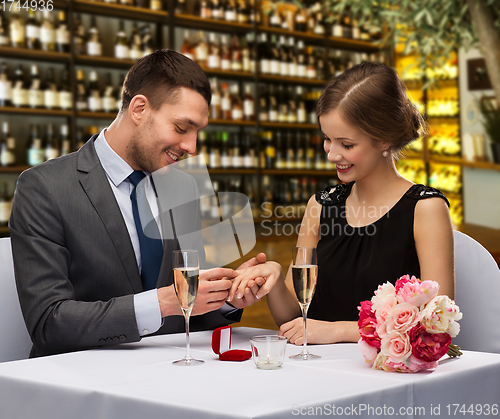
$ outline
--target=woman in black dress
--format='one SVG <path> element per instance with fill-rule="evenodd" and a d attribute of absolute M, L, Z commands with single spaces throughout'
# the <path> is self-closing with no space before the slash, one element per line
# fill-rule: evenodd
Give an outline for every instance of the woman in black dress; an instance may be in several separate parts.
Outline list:
<path fill-rule="evenodd" d="M 335 163 L 338 175 L 343 184 L 320 191 L 309 199 L 296 246 L 317 246 L 318 262 L 318 282 L 308 315 L 308 343 L 356 342 L 359 338 L 357 323 L 359 301 L 370 299 L 378 286 L 388 281 L 393 283 L 404 274 L 414 275 L 423 280 L 434 280 L 440 284 L 440 293 L 454 298 L 453 232 L 446 197 L 436 189 L 414 184 L 400 175 L 396 170 L 395 161 L 402 149 L 425 132 L 425 124 L 419 112 L 407 97 L 406 90 L 394 69 L 380 64 L 363 63 L 349 69 L 331 81 L 324 90 L 317 106 L 317 115 L 320 128 L 324 135 L 324 148 L 329 160 Z M 301 345 L 303 341 L 303 323 L 300 310 L 294 294 L 290 268 L 284 281 L 280 265 L 270 262 L 247 270 L 234 285 L 234 291 L 243 290 L 246 282 L 258 274 L 268 278 L 261 294 L 272 288 L 268 296 L 268 303 L 274 319 L 280 327 L 280 334 L 286 336 L 290 342 Z"/>

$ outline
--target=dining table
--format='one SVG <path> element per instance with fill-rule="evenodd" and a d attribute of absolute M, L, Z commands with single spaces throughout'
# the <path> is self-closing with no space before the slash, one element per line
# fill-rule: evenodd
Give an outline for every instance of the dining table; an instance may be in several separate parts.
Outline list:
<path fill-rule="evenodd" d="M 0 419 L 96 419 L 237 418 L 284 418 L 325 416 L 371 418 L 381 417 L 430 418 L 499 417 L 500 399 L 500 354 L 466 351 L 458 358 L 442 357 L 436 370 L 413 373 L 398 373 L 372 369 L 365 361 L 355 342 L 309 346 L 310 351 L 322 357 L 314 360 L 297 360 L 288 358 L 302 349 L 288 342 L 283 366 L 273 370 L 258 369 L 251 358 L 244 361 L 222 361 L 212 348 L 212 330 L 190 333 L 192 357 L 204 360 L 204 364 L 192 366 L 172 365 L 173 361 L 184 357 L 186 340 L 184 333 L 146 337 L 138 342 L 44 357 L 0 363 Z M 276 331 L 243 327 L 232 327 L 231 349 L 250 350 L 250 338 L 259 335 L 276 335 Z"/>

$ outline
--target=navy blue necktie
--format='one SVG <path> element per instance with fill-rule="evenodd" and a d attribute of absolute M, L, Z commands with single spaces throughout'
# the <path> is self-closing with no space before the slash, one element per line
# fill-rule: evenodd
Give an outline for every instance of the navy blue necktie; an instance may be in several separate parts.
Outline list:
<path fill-rule="evenodd" d="M 134 219 L 139 239 L 142 264 L 141 275 L 144 290 L 155 289 L 163 254 L 163 247 L 158 228 L 156 222 L 152 216 L 150 208 L 146 198 L 144 186 L 136 187 L 146 175 L 141 171 L 134 171 L 128 178 L 134 186 L 134 188 L 130 195 Z M 145 227 L 141 226 L 141 218 L 140 213 L 143 217 L 143 221 L 149 221 Z"/>

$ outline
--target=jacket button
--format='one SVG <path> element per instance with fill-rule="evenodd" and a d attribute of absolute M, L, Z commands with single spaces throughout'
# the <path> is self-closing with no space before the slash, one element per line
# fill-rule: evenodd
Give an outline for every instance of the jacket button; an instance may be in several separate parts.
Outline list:
<path fill-rule="evenodd" d="M 120 335 L 119 338 L 119 340 L 123 342 L 126 341 L 126 336 L 124 335 Z"/>
<path fill-rule="evenodd" d="M 106 343 L 106 340 L 104 339 L 99 339 L 99 343 L 103 343 L 102 344 Z"/>
<path fill-rule="evenodd" d="M 106 342 L 109 343 L 110 343 L 114 340 L 110 337 L 108 337 L 107 339 L 106 337 Z"/>
<path fill-rule="evenodd" d="M 119 339 L 116 335 L 114 338 L 113 336 L 113 341 L 116 342 L 120 341 L 119 340 Z"/>

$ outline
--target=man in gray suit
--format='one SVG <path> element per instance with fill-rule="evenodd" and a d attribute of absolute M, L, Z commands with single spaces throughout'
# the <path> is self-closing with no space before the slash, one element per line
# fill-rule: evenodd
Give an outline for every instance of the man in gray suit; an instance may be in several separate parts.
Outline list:
<path fill-rule="evenodd" d="M 207 125 L 211 92 L 207 77 L 196 63 L 174 51 L 162 50 L 145 57 L 131 68 L 124 83 L 121 110 L 110 126 L 90 139 L 78 152 L 41 164 L 22 173 L 17 184 L 9 226 L 11 236 L 18 293 L 25 321 L 33 342 L 32 356 L 40 356 L 141 340 L 142 336 L 154 333 L 175 333 L 184 331 L 184 321 L 172 284 L 172 251 L 179 245 L 173 240 L 164 240 L 160 270 L 155 288 L 145 291 L 141 281 L 142 261 L 138 232 L 134 220 L 130 195 L 134 188 L 128 177 L 134 171 L 142 171 L 147 176 L 161 168 L 175 163 L 184 153 L 195 153 L 197 133 Z M 231 302 L 233 307 L 225 303 L 236 272 L 230 269 L 218 268 L 200 272 L 199 292 L 192 313 L 191 330 L 214 328 L 240 319 L 242 308 L 254 303 L 259 283 L 251 283 L 252 292 Z M 183 177 L 178 193 L 196 194 L 195 186 Z M 154 185 L 148 184 L 146 195 L 154 213 Z M 239 267 L 251 266 L 265 261 L 265 255 L 261 254 Z"/>

